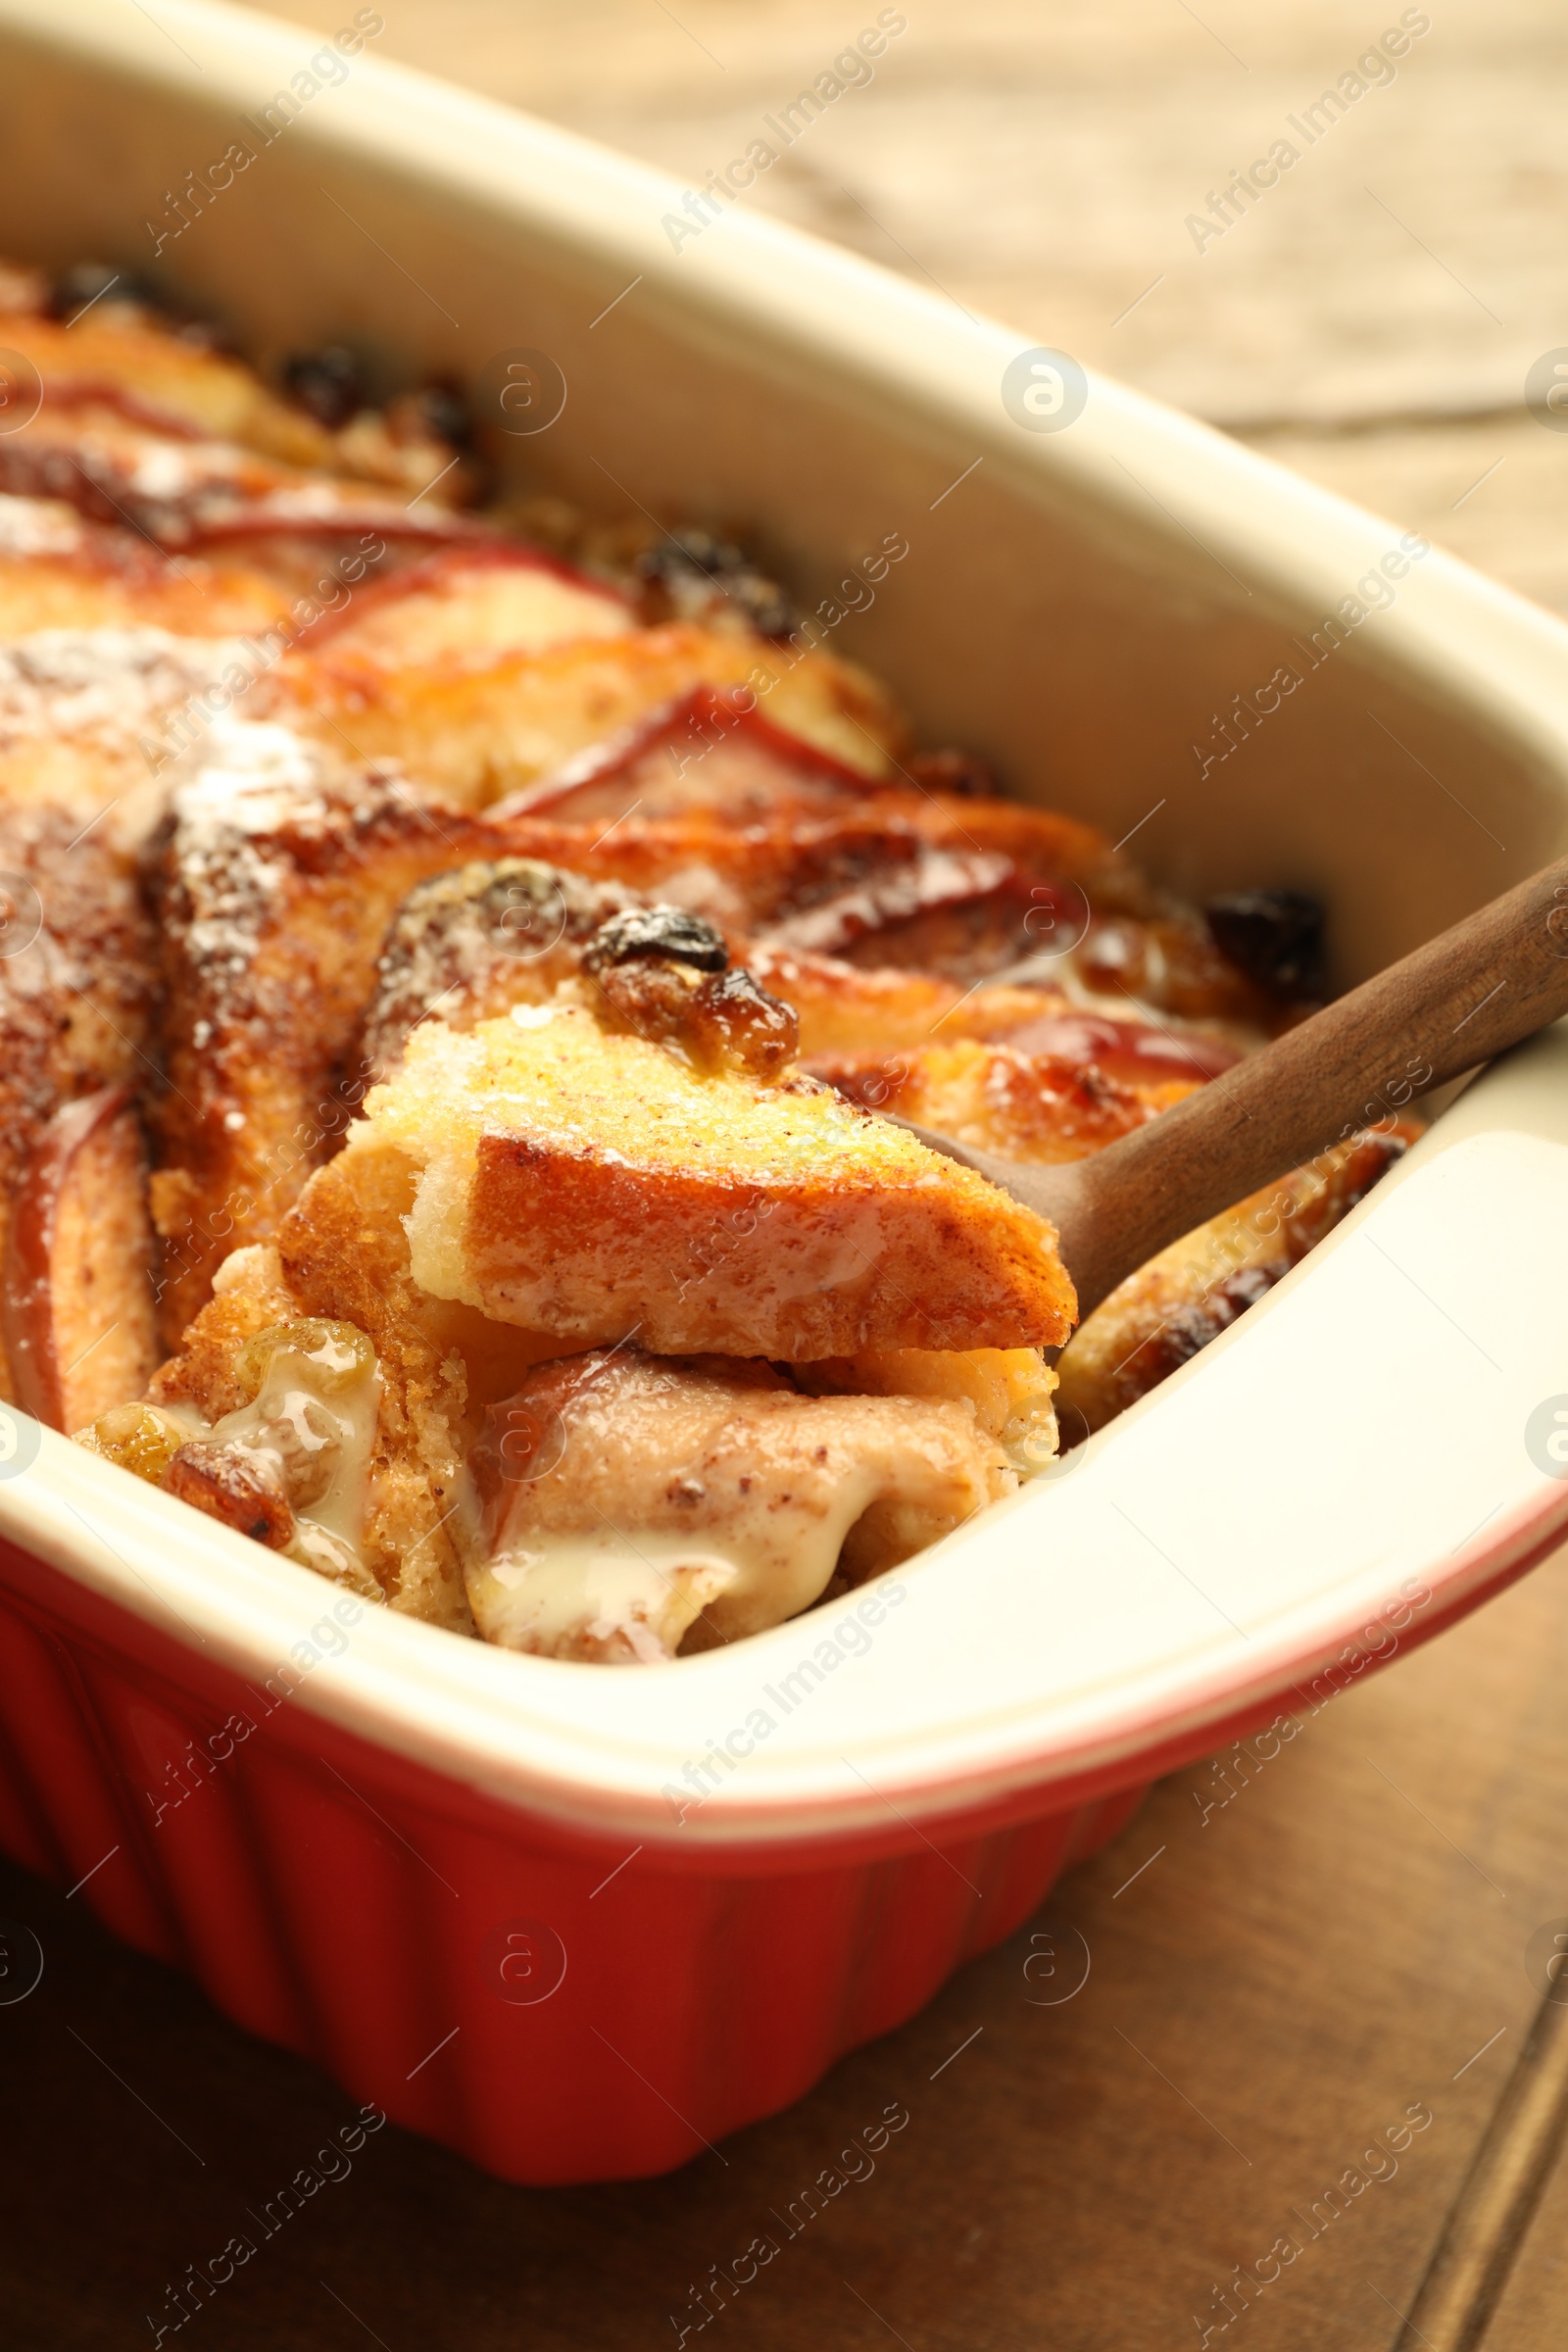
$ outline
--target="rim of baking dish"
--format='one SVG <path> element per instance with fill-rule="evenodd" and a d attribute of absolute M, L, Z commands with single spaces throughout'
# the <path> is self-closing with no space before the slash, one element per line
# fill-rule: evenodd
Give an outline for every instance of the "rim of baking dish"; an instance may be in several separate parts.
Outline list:
<path fill-rule="evenodd" d="M 1546 1547 L 1568 1525 L 1568 1482 L 1537 1467 L 1526 1426 L 1568 1381 L 1558 1303 L 1568 1293 L 1568 1024 L 1484 1075 L 1343 1226 L 1231 1331 L 1061 1467 L 892 1577 L 729 1650 L 623 1673 L 514 1655 L 369 1609 L 297 1686 L 296 1704 L 444 1775 L 579 1830 L 694 1849 L 806 1840 L 918 1824 L 1120 1765 L 1300 1686 L 1338 1655 L 1380 1661 Z M 678 280 L 658 219 L 680 195 L 670 179 L 529 118 L 365 56 L 315 137 L 323 148 L 504 206 L 519 223 L 596 258 L 615 286 L 640 270 L 654 299 L 741 325 L 965 433 L 1008 473 L 1077 472 L 1107 508 L 1130 503 L 1118 450 L 1137 449 L 1140 481 L 1256 579 L 1326 598 L 1388 547 L 1388 527 L 1199 424 L 1100 377 L 1071 436 L 1008 436 L 995 385 L 1018 339 L 800 231 L 739 214 Z M 200 1654 L 265 1685 L 341 1596 L 314 1578 L 46 1432 L 35 1464 L 0 1484 L 0 1532 Z M 1568 780 L 1568 629 L 1452 560 L 1434 554 L 1383 620 L 1386 658 L 1470 705 Z M 202 53 L 185 62 L 109 0 L 0 0 L 0 27 L 201 101 L 245 104 L 295 56 L 301 28 L 224 6 L 164 0 L 159 22 Z"/>

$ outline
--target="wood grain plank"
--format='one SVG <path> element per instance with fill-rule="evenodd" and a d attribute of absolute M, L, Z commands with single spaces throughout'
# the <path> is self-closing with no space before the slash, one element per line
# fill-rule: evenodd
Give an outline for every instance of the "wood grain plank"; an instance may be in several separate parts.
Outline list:
<path fill-rule="evenodd" d="M 1512 2347 L 1557 2346 L 1563 2341 L 1568 2311 L 1568 2168 L 1559 2164 L 1521 2250 L 1516 2267 L 1500 2298 L 1485 2343 L 1495 2352 L 1511 2352 Z"/>
<path fill-rule="evenodd" d="M 1518 2039 L 1509 2074 L 1464 2180 L 1446 2220 L 1403 2329 L 1401 2343 L 1426 2345 L 1430 2352 L 1477 2352 L 1493 2324 L 1531 2223 L 1559 2164 L 1568 2124 L 1568 1993 L 1551 1973 L 1561 1965 L 1562 1951 L 1553 1952 L 1551 1969 L 1541 1965 L 1542 1942 L 1568 1946 L 1561 1923 L 1549 1923 L 1531 1939 L 1531 1977 L 1550 1979 L 1528 2029 Z"/>

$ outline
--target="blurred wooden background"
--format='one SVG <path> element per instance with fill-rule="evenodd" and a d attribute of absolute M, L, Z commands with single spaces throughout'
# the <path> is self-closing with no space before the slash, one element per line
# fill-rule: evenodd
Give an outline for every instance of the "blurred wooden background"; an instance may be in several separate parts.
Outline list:
<path fill-rule="evenodd" d="M 190 2328 L 215 2352 L 380 2345 L 392 2352 L 615 2352 L 676 2341 L 692 2283 L 734 2253 L 890 2099 L 909 2106 L 910 2128 L 713 2327 L 764 2352 L 905 2345 L 906 2352 L 1144 2352 L 1209 2341 L 1257 2352 L 1416 2346 L 1400 2323 L 1517 2056 L 1542 1987 L 1526 1967 L 1533 1933 L 1568 1913 L 1568 1556 L 1329 1708 L 1269 1761 L 1223 1759 L 1163 1785 L 1112 1848 L 1063 1885 L 1041 1923 L 962 1974 L 920 2020 L 845 2062 L 812 2097 L 662 2183 L 539 2194 L 503 2189 L 435 2148 L 390 2131 Z M 1184 222 L 1402 16 L 1322 0 L 908 0 L 906 32 L 748 198 L 1211 418 L 1568 613 L 1568 441 L 1528 415 L 1525 370 L 1568 338 L 1568 17 L 1542 0 L 1438 0 L 1391 84 L 1371 87 L 1250 214 L 1199 254 Z M 64 1896 L 0 1871 L 0 1913 L 32 1925 L 48 1956 L 39 1992 L 0 2014 L 8 2130 L 0 2140 L 0 2307 L 18 2351 L 137 2342 L 169 2280 L 223 2244 L 239 2207 L 272 2192 L 347 2110 L 330 2083 L 225 2026 L 183 1982 L 117 1950 Z M 386 0 L 378 51 L 472 85 L 702 181 L 878 14 L 795 0 Z M 1486 2338 L 1488 2352 L 1554 2352 L 1568 2337 L 1568 2180 L 1554 2179 Z M 1214 2301 L 1413 2103 L 1434 2121 L 1247 2309 Z M 1082 1990 L 1049 2006 L 1031 1933 L 1093 1955 Z M 281 12 L 324 29 L 349 19 L 344 0 L 296 0 Z"/>
<path fill-rule="evenodd" d="M 1550 0 L 1436 0 L 1431 10 L 1312 0 L 911 0 L 870 85 L 847 93 L 744 199 L 946 291 L 956 300 L 1237 431 L 1310 476 L 1395 516 L 1554 609 L 1568 611 L 1568 435 L 1542 429 L 1525 411 L 1524 376 L 1533 360 L 1568 342 L 1568 14 Z M 376 51 L 475 87 L 701 183 L 878 16 L 865 0 L 385 0 Z M 1312 105 L 1401 17 L 1431 20 L 1386 84 L 1372 86 L 1311 148 L 1286 120 Z M 1185 220 L 1281 136 L 1301 156 L 1252 211 L 1199 253 Z M 291 0 L 276 12 L 324 28 L 348 20 L 341 0 Z"/>

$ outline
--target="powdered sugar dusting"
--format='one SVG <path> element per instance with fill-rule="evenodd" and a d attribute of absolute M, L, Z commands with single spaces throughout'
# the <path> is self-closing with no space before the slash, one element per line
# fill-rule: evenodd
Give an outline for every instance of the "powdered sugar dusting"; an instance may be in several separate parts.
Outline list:
<path fill-rule="evenodd" d="M 227 667 L 241 662 L 246 648 L 239 639 L 179 637 L 152 627 L 105 627 L 85 630 L 54 629 L 35 632 L 0 645 L 0 748 L 33 738 L 127 739 L 184 701 L 217 687 Z"/>
<path fill-rule="evenodd" d="M 0 494 L 0 555 L 22 558 L 75 554 L 82 546 L 84 535 L 78 516 L 67 506 L 59 502 Z"/>
<path fill-rule="evenodd" d="M 176 791 L 173 809 L 182 827 L 198 831 L 216 824 L 232 832 L 255 835 L 270 832 L 302 815 L 302 798 L 310 813 L 322 815 L 327 808 L 323 790 L 325 761 L 321 750 L 284 725 L 220 718 L 211 728 L 200 767 L 193 778 Z"/>
<path fill-rule="evenodd" d="M 204 972 L 214 992 L 240 981 L 250 963 L 270 902 L 285 886 L 290 869 L 287 856 L 269 854 L 261 844 L 286 826 L 323 818 L 328 811 L 325 754 L 285 727 L 220 718 L 213 724 L 197 773 L 174 790 L 172 854 L 178 879 L 179 927 L 186 958 Z"/>
<path fill-rule="evenodd" d="M 216 472 L 222 478 L 234 469 L 237 453 L 218 444 L 218 450 L 205 449 L 192 453 L 188 448 L 154 444 L 141 450 L 127 478 L 127 487 L 143 499 L 172 503 L 186 499 Z"/>

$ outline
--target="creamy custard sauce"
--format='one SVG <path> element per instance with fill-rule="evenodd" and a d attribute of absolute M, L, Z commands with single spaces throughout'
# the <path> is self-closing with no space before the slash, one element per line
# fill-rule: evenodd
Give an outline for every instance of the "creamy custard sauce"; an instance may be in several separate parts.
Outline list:
<path fill-rule="evenodd" d="M 468 1598 L 481 1636 L 505 1646 L 575 1658 L 650 1660 L 741 1638 L 811 1605 L 842 1565 L 858 1579 L 909 1556 L 1016 1483 L 997 1447 L 979 1440 L 968 1403 L 862 1396 L 803 1396 L 768 1366 L 714 1358 L 674 1362 L 625 1348 L 539 1367 L 515 1397 L 491 1410 L 491 1427 L 480 1446 L 466 1540 Z"/>
<path fill-rule="evenodd" d="M 211 1423 L 185 1402 L 125 1404 L 102 1416 L 80 1441 L 148 1482 L 183 1493 L 211 1515 L 264 1540 L 301 1564 L 375 1602 L 385 1597 L 363 1554 L 369 1473 L 375 1447 L 382 1379 L 369 1342 L 352 1326 L 304 1318 L 274 1326 L 244 1344 L 237 1363 L 242 1380 L 258 1383 L 253 1400 Z M 262 1525 L 246 1523 L 257 1509 Z"/>
<path fill-rule="evenodd" d="M 468 1596 L 481 1637 L 502 1646 L 547 1654 L 599 1653 L 623 1642 L 626 1653 L 645 1663 L 670 1657 L 708 1603 L 733 1588 L 746 1571 L 733 1557 L 695 1548 L 691 1544 L 643 1533 L 636 1543 L 612 1529 L 544 1538 L 474 1564 L 466 1576 Z"/>
<path fill-rule="evenodd" d="M 296 1536 L 288 1550 L 304 1564 L 376 1601 L 384 1596 L 364 1561 L 363 1545 L 368 1472 L 374 1446 L 381 1383 L 375 1366 L 345 1379 L 313 1364 L 313 1356 L 295 1348 L 280 1348 L 273 1355 L 255 1400 L 213 1425 L 207 1433 L 215 1443 L 236 1445 L 279 1460 L 296 1518 Z"/>

